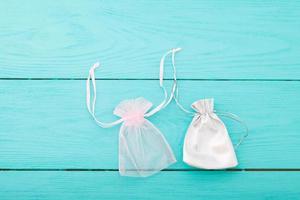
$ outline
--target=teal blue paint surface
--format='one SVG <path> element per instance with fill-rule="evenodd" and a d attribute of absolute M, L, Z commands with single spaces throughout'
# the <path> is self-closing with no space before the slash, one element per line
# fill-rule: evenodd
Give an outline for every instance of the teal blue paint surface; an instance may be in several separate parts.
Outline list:
<path fill-rule="evenodd" d="M 300 136 L 300 81 L 300 1 L 243 1 L 239 0 L 221 1 L 198 1 L 194 0 L 180 1 L 110 1 L 32 0 L 23 2 L 12 0 L 0 2 L 0 200 L 33 199 L 71 199 L 226 199 L 300 199 Z M 184 48 L 176 57 L 178 72 L 179 82 L 181 101 L 187 107 L 194 101 L 201 98 L 214 97 L 217 110 L 233 112 L 243 118 L 249 127 L 250 135 L 237 152 L 239 164 L 235 171 L 196 171 L 182 162 L 182 139 L 191 120 L 173 104 L 150 119 L 165 134 L 179 161 L 170 167 L 172 171 L 165 171 L 146 179 L 127 178 L 118 176 L 118 127 L 102 129 L 96 125 L 86 111 L 85 102 L 85 80 L 90 65 L 99 60 L 103 67 L 97 73 L 97 77 L 106 79 L 98 82 L 98 93 L 97 116 L 104 120 L 116 119 L 112 114 L 113 108 L 123 99 L 144 96 L 156 105 L 164 98 L 158 85 L 158 68 L 161 55 L 173 46 Z M 233 141 L 237 141 L 242 127 L 224 117 Z M 166 77 L 171 78 L 170 62 L 166 61 Z M 72 168 L 79 171 L 64 171 Z M 171 81 L 166 81 L 170 88 Z"/>
<path fill-rule="evenodd" d="M 66 80 L 52 81 L 0 81 L 1 91 L 0 102 L 9 102 L 2 106 L 0 117 L 3 124 L 1 128 L 2 132 L 0 143 L 3 148 L 0 152 L 0 166 L 7 168 L 93 168 L 115 169 L 118 167 L 118 127 L 103 129 L 97 126 L 88 113 L 85 106 L 85 81 L 76 81 Z M 200 98 L 214 97 L 217 111 L 230 111 L 237 114 L 247 122 L 251 134 L 237 152 L 240 163 L 239 168 L 297 168 L 300 164 L 298 157 L 300 124 L 299 118 L 300 108 L 297 104 L 300 97 L 300 87 L 300 82 L 285 82 L 271 81 L 267 82 L 255 81 L 179 81 L 180 93 L 183 105 L 188 107 L 191 103 Z M 121 100 L 143 96 L 157 105 L 164 98 L 157 81 L 144 81 L 140 80 L 132 81 L 110 80 L 112 81 L 97 81 L 98 88 L 97 116 L 106 122 L 118 118 L 112 114 L 114 108 Z M 182 112 L 173 104 L 150 119 L 166 136 L 174 150 L 179 161 L 171 168 L 188 168 L 181 160 L 183 136 L 192 118 Z M 237 142 L 243 128 L 239 124 L 224 118 L 233 141 Z M 283 156 L 283 152 L 288 152 Z"/>
<path fill-rule="evenodd" d="M 266 173 L 258 172 L 163 172 L 147 179 L 125 178 L 119 176 L 118 172 L 24 172 L 1 172 L 0 190 L 2 199 L 32 199 L 36 200 L 45 199 L 69 199 L 76 200 L 87 199 L 91 200 L 108 199 L 165 199 L 169 200 L 178 199 L 224 199 L 237 200 L 241 199 L 246 200 L 259 199 L 299 199 L 299 185 L 295 184 L 299 181 L 300 174 L 296 172 L 270 172 Z"/>
<path fill-rule="evenodd" d="M 127 0 L 115 2 L 106 0 L 74 1 L 70 0 L 54 1 L 47 1 L 32 0 L 21 3 L 16 0 L 0 1 L 0 71 L 1 77 L 86 77 L 86 67 L 98 60 L 105 66 L 100 77 L 121 78 L 157 78 L 157 68 L 160 57 L 167 49 L 178 46 L 184 49 L 178 56 L 178 66 L 179 78 L 250 78 L 273 79 L 299 78 L 300 30 L 300 22 L 299 1 L 253 1 L 231 0 L 223 2 L 218 0 L 206 1 L 189 0 L 185 1 L 131 1 Z"/>

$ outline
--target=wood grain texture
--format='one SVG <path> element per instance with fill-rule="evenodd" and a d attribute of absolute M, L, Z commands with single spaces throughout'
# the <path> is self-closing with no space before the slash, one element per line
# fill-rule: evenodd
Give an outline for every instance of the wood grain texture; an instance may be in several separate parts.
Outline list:
<path fill-rule="evenodd" d="M 0 1 L 0 77 L 11 78 L 17 77 L 34 78 L 81 78 L 86 76 L 87 68 L 96 61 L 100 60 L 104 67 L 99 77 L 110 78 L 158 78 L 157 68 L 161 55 L 170 48 L 179 46 L 184 49 L 177 58 L 179 77 L 184 78 L 209 79 L 300 79 L 300 19 L 300 1 L 249 1 L 231 0 L 225 2 L 216 0 L 210 1 L 198 1 L 194 0 L 182 1 L 102 1 L 96 0 L 75 2 L 70 0 L 54 1 L 43 1 L 33 0 L 20 3 L 16 0 Z"/>
<path fill-rule="evenodd" d="M 1 107 L 0 118 L 1 122 L 0 141 L 0 168 L 85 168 L 118 169 L 118 126 L 107 130 L 97 126 L 87 112 L 85 102 L 85 81 L 0 81 L 0 97 Z M 248 124 L 250 132 L 247 139 L 237 152 L 240 163 L 239 168 L 299 168 L 300 164 L 298 157 L 300 150 L 300 140 L 299 136 L 300 124 L 298 101 L 300 97 L 300 82 L 294 81 L 289 82 L 233 81 L 179 81 L 182 103 L 187 106 L 197 99 L 208 97 L 215 97 L 216 109 L 220 111 L 229 111 L 239 115 Z M 163 96 L 158 86 L 158 81 L 116 81 L 98 81 L 98 96 L 97 113 L 98 117 L 104 120 L 118 119 L 112 115 L 112 110 L 121 100 L 143 96 L 157 105 L 162 100 Z M 171 167 L 176 169 L 189 168 L 181 162 L 182 151 L 182 141 L 186 130 L 190 122 L 191 118 L 180 111 L 173 103 L 164 110 L 149 119 L 164 133 L 174 150 L 179 162 Z M 231 133 L 233 140 L 237 141 L 239 134 L 234 133 L 244 130 L 239 125 L 229 120 L 224 119 Z"/>
<path fill-rule="evenodd" d="M 0 2 L 0 200 L 8 200 L 107 199 L 289 199 L 300 199 L 300 136 L 300 103 L 300 1 L 263 1 L 221 0 L 151 1 L 66 0 L 56 1 L 24 1 L 10 0 Z M 98 81 L 98 116 L 104 120 L 117 119 L 112 114 L 113 108 L 123 99 L 143 96 L 157 105 L 163 97 L 158 85 L 157 80 L 159 60 L 163 53 L 174 46 L 184 48 L 176 57 L 178 77 L 186 81 L 180 81 L 180 94 L 183 104 L 187 106 L 197 99 L 214 96 L 217 110 L 233 112 L 243 118 L 250 128 L 249 137 L 237 152 L 240 164 L 235 171 L 196 171 L 182 163 L 182 139 L 191 120 L 173 104 L 150 119 L 164 134 L 172 147 L 179 161 L 168 170 L 146 179 L 140 179 L 120 177 L 117 171 L 118 161 L 118 127 L 102 129 L 96 125 L 88 114 L 85 105 L 85 78 L 91 64 L 99 60 L 103 66 L 96 77 L 103 79 L 114 79 Z M 224 118 L 233 141 L 237 141 L 242 126 Z M 166 77 L 171 78 L 169 58 L 166 64 Z M 116 79 L 140 79 L 136 80 L 120 80 Z"/>
<path fill-rule="evenodd" d="M 56 199 L 66 199 L 79 200 L 86 199 L 91 200 L 108 199 L 173 199 L 227 199 L 259 200 L 268 199 L 289 199 L 294 200 L 299 199 L 300 194 L 299 187 L 300 172 L 267 172 L 269 173 L 256 172 L 164 172 L 146 179 L 141 179 L 120 177 L 117 172 L 76 172 L 74 173 L 66 172 L 3 172 L 0 175 L 0 189 L 1 199 L 43 200 Z"/>

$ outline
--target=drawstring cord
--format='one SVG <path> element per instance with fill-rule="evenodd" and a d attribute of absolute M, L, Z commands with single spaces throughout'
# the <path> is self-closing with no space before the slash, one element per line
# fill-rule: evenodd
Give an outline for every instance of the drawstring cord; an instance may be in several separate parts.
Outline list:
<path fill-rule="evenodd" d="M 245 130 L 243 135 L 240 137 L 239 142 L 235 145 L 235 149 L 239 149 L 238 148 L 244 141 L 248 136 L 249 134 L 249 130 L 247 124 L 236 115 L 232 113 L 228 112 L 227 112 L 213 111 L 220 116 L 226 117 L 235 121 L 239 123 L 243 126 Z"/>
<path fill-rule="evenodd" d="M 109 123 L 103 122 L 97 119 L 95 115 L 95 108 L 97 96 L 96 88 L 95 71 L 98 67 L 100 67 L 99 63 L 97 62 L 90 68 L 88 77 L 86 83 L 86 98 L 87 108 L 89 112 L 90 113 L 97 124 L 98 125 L 103 128 L 107 128 L 112 127 L 123 122 L 125 120 L 121 119 Z M 93 91 L 93 100 L 91 104 L 91 94 L 90 85 L 92 81 Z"/>
<path fill-rule="evenodd" d="M 107 128 L 112 127 L 121 123 L 125 120 L 121 118 L 118 120 L 109 123 L 103 122 L 97 119 L 95 113 L 95 109 L 97 97 L 96 83 L 95 74 L 95 70 L 100 67 L 100 64 L 97 62 L 90 68 L 88 77 L 86 83 L 86 100 L 87 108 L 89 112 L 90 113 L 97 124 L 98 125 L 103 128 Z M 160 80 L 160 87 L 162 88 L 164 95 L 164 100 L 156 107 L 144 115 L 144 117 L 148 117 L 153 115 L 158 112 L 169 104 L 173 98 L 174 92 L 176 88 L 176 82 L 173 83 L 172 89 L 170 97 L 168 97 L 168 93 L 164 85 L 163 84 L 163 80 L 164 66 L 165 58 L 170 54 L 172 54 L 172 61 L 173 69 L 175 69 L 174 62 L 175 64 L 175 53 L 181 50 L 182 49 L 178 48 L 176 49 L 172 49 L 163 55 L 160 62 L 160 72 L 159 76 Z M 91 103 L 91 100 L 91 92 L 93 95 L 93 99 Z M 91 83 L 93 88 L 92 93 L 90 87 Z"/>
<path fill-rule="evenodd" d="M 162 57 L 160 63 L 160 72 L 159 74 L 160 86 L 163 91 L 164 95 L 164 99 L 157 107 L 153 109 L 149 112 L 145 114 L 145 117 L 148 117 L 153 115 L 161 110 L 167 106 L 171 101 L 173 99 L 174 93 L 176 89 L 176 82 L 173 82 L 171 93 L 169 97 L 168 98 L 168 93 L 163 83 L 164 72 L 164 68 L 165 58 L 170 54 L 172 54 L 172 62 L 173 70 L 177 70 L 175 68 L 175 53 L 181 50 L 181 48 L 175 48 L 177 49 L 172 49 L 165 53 Z M 173 71 L 173 73 L 177 73 L 175 72 Z"/>

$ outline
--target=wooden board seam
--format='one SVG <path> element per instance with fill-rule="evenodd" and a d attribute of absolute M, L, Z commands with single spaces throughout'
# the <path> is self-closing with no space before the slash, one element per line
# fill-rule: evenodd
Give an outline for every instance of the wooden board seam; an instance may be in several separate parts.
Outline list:
<path fill-rule="evenodd" d="M 251 82 L 250 81 L 256 82 L 255 81 L 259 82 L 260 81 L 264 81 L 269 82 L 267 81 L 281 82 L 285 82 L 289 81 L 298 82 L 300 81 L 300 79 L 199 79 L 193 78 L 189 79 L 185 78 L 177 78 L 178 81 L 243 81 L 247 82 L 247 81 Z M 55 81 L 63 81 L 70 80 L 72 81 L 77 80 L 79 81 L 86 80 L 86 78 L 0 78 L 0 80 L 4 80 L 11 81 L 9 80 L 36 81 L 44 80 Z M 109 81 L 113 80 L 128 81 L 151 81 L 160 80 L 157 78 L 96 78 L 96 80 L 105 80 Z M 174 79 L 168 78 L 163 79 L 166 80 L 172 80 Z"/>
<path fill-rule="evenodd" d="M 179 172 L 202 171 L 221 171 L 236 172 L 240 171 L 255 172 L 260 172 L 258 171 L 265 172 L 300 172 L 300 168 L 247 168 L 243 169 L 237 168 L 233 168 L 235 169 L 212 170 L 198 169 L 165 169 L 161 171 L 172 172 Z M 117 169 L 101 169 L 75 168 L 61 168 L 63 169 L 53 168 L 0 168 L 0 171 L 29 171 L 27 172 L 36 171 L 75 171 L 73 172 L 80 171 L 93 171 L 97 172 L 106 171 L 120 171 Z"/>

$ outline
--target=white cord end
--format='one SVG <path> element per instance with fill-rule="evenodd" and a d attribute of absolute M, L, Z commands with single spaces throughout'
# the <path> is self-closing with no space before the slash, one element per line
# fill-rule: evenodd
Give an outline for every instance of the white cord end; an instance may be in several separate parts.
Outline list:
<path fill-rule="evenodd" d="M 96 62 L 93 66 L 94 69 L 98 67 L 99 67 L 100 63 L 98 62 Z"/>

